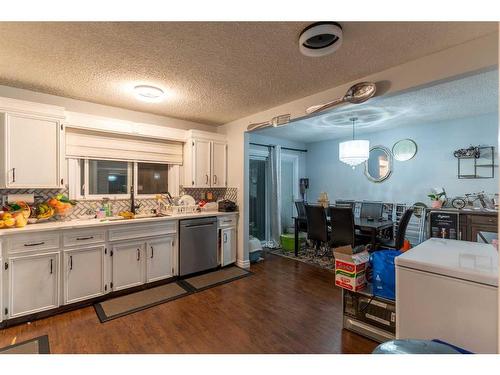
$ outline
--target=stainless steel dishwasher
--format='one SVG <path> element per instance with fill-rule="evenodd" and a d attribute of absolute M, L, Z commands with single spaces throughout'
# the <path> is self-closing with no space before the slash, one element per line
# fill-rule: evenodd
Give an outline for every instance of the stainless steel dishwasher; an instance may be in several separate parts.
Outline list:
<path fill-rule="evenodd" d="M 179 227 L 180 236 L 179 245 L 179 275 L 182 276 L 218 267 L 217 236 L 217 217 L 205 217 L 201 218 L 180 220 Z"/>

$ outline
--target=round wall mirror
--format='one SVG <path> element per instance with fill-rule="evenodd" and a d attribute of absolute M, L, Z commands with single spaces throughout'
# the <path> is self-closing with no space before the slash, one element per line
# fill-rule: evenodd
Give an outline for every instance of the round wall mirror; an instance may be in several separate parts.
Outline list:
<path fill-rule="evenodd" d="M 409 139 L 404 139 L 397 142 L 393 145 L 392 151 L 394 158 L 399 161 L 407 161 L 413 158 L 417 152 L 417 144 L 413 140 Z"/>
<path fill-rule="evenodd" d="M 381 182 L 388 178 L 392 171 L 392 158 L 390 150 L 383 146 L 375 146 L 370 148 L 369 157 L 365 164 L 365 174 L 368 179 L 373 182 Z"/>

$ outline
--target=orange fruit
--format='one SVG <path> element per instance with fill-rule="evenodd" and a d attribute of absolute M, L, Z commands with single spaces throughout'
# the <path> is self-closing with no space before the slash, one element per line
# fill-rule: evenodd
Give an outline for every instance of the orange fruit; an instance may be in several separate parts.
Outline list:
<path fill-rule="evenodd" d="M 52 207 L 56 207 L 58 204 L 59 203 L 60 203 L 57 199 L 53 198 L 48 201 L 48 205 Z"/>
<path fill-rule="evenodd" d="M 12 214 L 8 212 L 4 212 L 3 216 L 2 217 L 2 218 L 4 221 L 8 219 L 12 218 Z"/>

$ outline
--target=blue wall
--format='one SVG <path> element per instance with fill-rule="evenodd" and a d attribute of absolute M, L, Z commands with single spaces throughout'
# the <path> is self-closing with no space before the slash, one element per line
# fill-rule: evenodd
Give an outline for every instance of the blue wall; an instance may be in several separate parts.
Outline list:
<path fill-rule="evenodd" d="M 382 145 L 390 149 L 397 140 L 411 138 L 417 143 L 418 152 L 412 160 L 404 162 L 394 160 L 392 175 L 382 183 L 372 183 L 364 176 L 364 163 L 353 169 L 338 160 L 338 144 L 345 139 L 311 143 L 307 145 L 306 166 L 307 175 L 310 179 L 310 188 L 308 192 L 308 201 L 316 201 L 320 192 L 324 191 L 328 193 L 331 203 L 336 199 L 374 200 L 389 202 L 413 203 L 419 201 L 429 204 L 427 195 L 432 187 L 444 187 L 450 197 L 483 190 L 488 193 L 498 193 L 498 168 L 495 168 L 495 179 L 476 179 L 466 180 L 457 178 L 457 159 L 453 157 L 453 150 L 479 144 L 495 146 L 496 152 L 498 141 L 498 114 L 493 114 L 444 122 L 423 124 L 398 128 L 360 136 L 359 138 L 370 140 L 370 146 Z"/>

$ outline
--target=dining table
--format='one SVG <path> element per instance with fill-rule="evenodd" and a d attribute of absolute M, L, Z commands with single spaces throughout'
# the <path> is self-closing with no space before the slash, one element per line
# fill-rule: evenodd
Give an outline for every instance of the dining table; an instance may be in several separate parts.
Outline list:
<path fill-rule="evenodd" d="M 367 218 L 355 217 L 354 219 L 355 229 L 365 232 L 369 233 L 370 239 L 370 243 L 374 249 L 375 247 L 378 233 L 383 230 L 389 228 L 393 227 L 394 223 L 391 219 L 371 219 Z M 299 217 L 295 216 L 297 217 L 293 217 L 294 221 L 294 252 L 295 256 L 298 256 L 299 244 L 299 233 L 301 225 L 306 223 L 306 217 Z"/>

